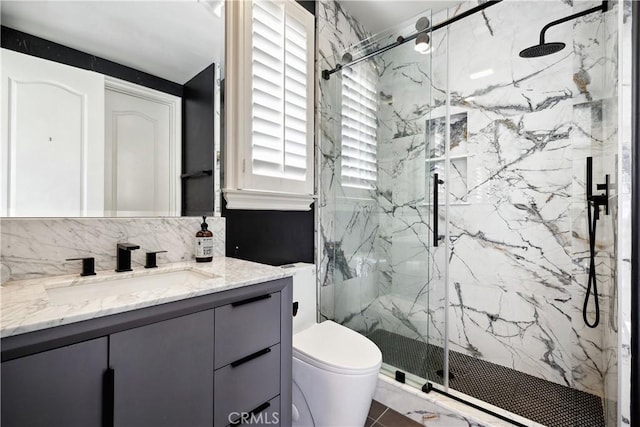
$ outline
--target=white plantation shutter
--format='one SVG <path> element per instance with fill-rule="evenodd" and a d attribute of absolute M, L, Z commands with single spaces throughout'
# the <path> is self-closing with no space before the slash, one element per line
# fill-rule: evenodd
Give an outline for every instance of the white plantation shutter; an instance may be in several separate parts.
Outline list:
<path fill-rule="evenodd" d="M 228 140 L 225 155 L 224 195 L 229 209 L 309 210 L 313 202 L 314 178 L 313 163 L 314 137 L 314 16 L 293 0 L 235 0 L 226 3 L 225 9 L 227 28 L 225 55 L 227 69 L 225 83 L 226 92 L 225 119 Z"/>
<path fill-rule="evenodd" d="M 252 7 L 251 62 L 251 118 L 252 122 L 251 139 L 251 171 L 253 175 L 281 178 L 289 180 L 305 181 L 308 177 L 310 129 L 309 116 L 309 72 L 310 66 L 308 49 L 310 36 L 305 21 L 291 11 L 287 2 L 277 2 L 262 0 L 255 0 Z"/>
<path fill-rule="evenodd" d="M 367 189 L 374 189 L 377 178 L 377 161 L 376 118 L 377 102 L 376 81 L 372 71 L 365 66 L 347 67 L 342 70 L 342 110 L 341 119 L 342 153 L 341 174 L 343 186 Z"/>

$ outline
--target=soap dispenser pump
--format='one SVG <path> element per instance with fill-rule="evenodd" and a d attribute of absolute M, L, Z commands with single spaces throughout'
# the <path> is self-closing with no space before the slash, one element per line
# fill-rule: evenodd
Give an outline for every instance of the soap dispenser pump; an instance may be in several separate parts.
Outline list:
<path fill-rule="evenodd" d="M 196 243 L 195 254 L 196 262 L 211 262 L 213 257 L 213 233 L 208 230 L 208 225 L 206 222 L 206 216 L 203 216 L 203 221 L 201 225 L 201 229 L 196 234 Z"/>

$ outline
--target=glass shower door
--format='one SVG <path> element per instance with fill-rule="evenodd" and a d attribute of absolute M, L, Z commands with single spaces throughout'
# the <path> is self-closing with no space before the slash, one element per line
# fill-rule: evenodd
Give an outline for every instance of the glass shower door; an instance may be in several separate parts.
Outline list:
<path fill-rule="evenodd" d="M 333 319 L 367 336 L 379 346 L 383 354 L 383 371 L 394 377 L 399 370 L 407 382 L 419 387 L 426 383 L 433 362 L 429 358 L 442 357 L 429 349 L 429 295 L 432 284 L 430 274 L 432 243 L 432 177 L 426 163 L 428 145 L 425 140 L 433 103 L 431 95 L 431 47 L 408 42 L 371 58 L 343 68 L 321 84 L 324 91 L 331 93 L 332 105 L 322 105 L 323 111 L 332 111 L 323 121 L 321 149 L 323 157 L 331 154 L 333 173 L 329 194 L 323 208 L 334 212 L 332 224 L 325 224 L 323 245 L 329 254 L 327 261 L 333 290 Z M 396 29 L 349 51 L 344 57 L 356 59 L 373 50 L 365 46 L 383 46 L 394 42 L 398 34 L 415 34 L 414 20 Z M 423 13 L 426 18 L 431 19 L 430 13 Z"/>

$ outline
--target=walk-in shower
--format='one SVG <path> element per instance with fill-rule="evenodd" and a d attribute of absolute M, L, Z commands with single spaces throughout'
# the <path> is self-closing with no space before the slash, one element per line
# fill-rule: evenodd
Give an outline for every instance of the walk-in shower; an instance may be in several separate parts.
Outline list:
<path fill-rule="evenodd" d="M 498 2 L 464 2 L 439 11 L 420 11 L 413 18 L 373 34 L 339 2 L 323 1 L 319 3 L 321 69 L 319 126 L 318 235 L 321 314 L 368 336 L 382 349 L 384 373 L 426 392 L 445 393 L 513 418 L 559 427 L 616 425 L 617 373 L 616 236 L 617 96 L 618 2 L 583 1 L 506 1 Z M 524 60 L 519 53 L 539 37 L 545 46 L 544 31 L 554 25 L 554 42 L 566 46 L 554 55 Z M 428 48 L 415 49 L 417 37 L 428 39 Z M 424 17 L 430 26 L 415 26 Z M 605 214 L 604 199 L 609 200 L 609 215 Z M 587 174 L 586 157 L 592 158 Z"/>

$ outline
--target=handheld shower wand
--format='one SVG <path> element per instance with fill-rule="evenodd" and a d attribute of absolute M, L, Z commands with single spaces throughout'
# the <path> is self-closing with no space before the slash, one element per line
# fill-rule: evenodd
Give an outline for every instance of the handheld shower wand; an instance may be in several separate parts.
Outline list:
<path fill-rule="evenodd" d="M 610 178 L 609 174 L 605 174 L 605 184 L 597 184 L 597 190 L 604 190 L 604 193 L 597 195 L 593 195 L 592 191 L 593 183 L 593 161 L 592 157 L 587 157 L 586 162 L 586 191 L 589 243 L 590 258 L 587 289 L 583 306 L 583 318 L 586 325 L 591 328 L 597 327 L 600 319 L 600 314 L 597 285 L 597 280 L 595 260 L 596 252 L 595 248 L 597 220 L 600 218 L 600 207 L 605 206 L 605 215 L 609 215 L 609 198 Z M 595 320 L 590 324 L 587 313 L 589 300 L 591 293 L 593 293 L 595 309 Z"/>

